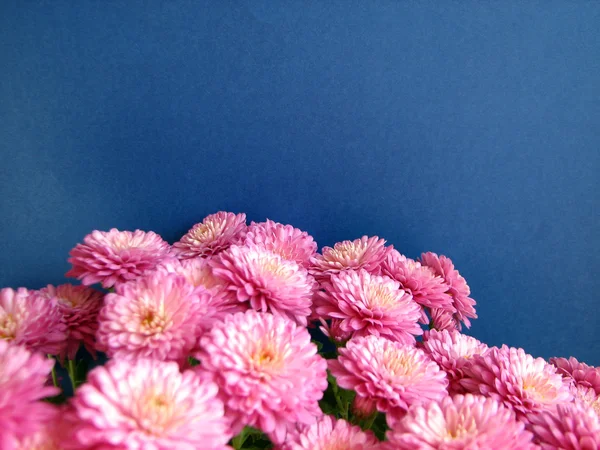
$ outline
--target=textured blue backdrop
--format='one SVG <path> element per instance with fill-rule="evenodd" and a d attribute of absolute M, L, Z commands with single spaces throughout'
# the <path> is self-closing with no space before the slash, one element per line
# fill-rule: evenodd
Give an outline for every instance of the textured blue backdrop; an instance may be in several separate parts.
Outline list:
<path fill-rule="evenodd" d="M 382 236 L 412 258 L 427 250 L 450 255 L 471 286 L 480 316 L 471 333 L 488 343 L 521 346 L 536 356 L 571 355 L 600 365 L 600 316 L 598 309 L 600 246 L 598 223 L 600 200 L 600 2 L 415 2 L 129 1 L 1 1 L 0 6 L 0 143 L 1 159 L 0 285 L 32 287 L 63 282 L 68 251 L 92 229 L 153 229 L 172 242 L 207 214 L 223 209 L 247 212 L 250 220 L 269 218 L 305 229 L 323 246 L 365 234 Z"/>

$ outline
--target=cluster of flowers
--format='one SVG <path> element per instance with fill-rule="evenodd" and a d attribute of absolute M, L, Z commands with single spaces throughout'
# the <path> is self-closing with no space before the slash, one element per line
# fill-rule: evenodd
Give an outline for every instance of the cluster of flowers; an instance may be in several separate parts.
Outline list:
<path fill-rule="evenodd" d="M 387 450 L 398 449 L 600 449 L 600 370 L 574 360 L 534 358 L 521 349 L 490 347 L 460 332 L 476 315 L 469 287 L 448 257 L 424 252 L 418 261 L 406 257 L 377 237 L 340 242 L 319 252 L 312 236 L 293 227 L 269 221 L 247 225 L 245 215 L 221 212 L 207 217 L 171 246 L 154 232 L 94 231 L 71 251 L 69 276 L 81 280 L 83 285 L 50 286 L 37 291 L 6 288 L 0 291 L 0 449 L 210 449 L 239 448 Z M 82 345 L 89 354 L 104 353 L 110 360 L 90 370 L 80 387 L 73 377 L 74 395 L 65 402 L 50 401 L 60 394 L 54 366 L 72 364 Z M 321 332 L 329 338 L 330 352 L 310 339 Z M 88 287 L 101 282 L 102 290 Z"/>

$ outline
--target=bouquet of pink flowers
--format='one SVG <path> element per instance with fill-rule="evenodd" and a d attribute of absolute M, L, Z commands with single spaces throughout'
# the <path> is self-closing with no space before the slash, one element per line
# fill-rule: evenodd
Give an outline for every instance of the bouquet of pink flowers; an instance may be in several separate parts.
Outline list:
<path fill-rule="evenodd" d="M 340 242 L 317 253 L 317 244 L 307 232 L 272 221 L 247 225 L 245 215 L 221 212 L 206 217 L 172 246 L 152 231 L 94 231 L 71 251 L 69 276 L 80 280 L 82 285 L 49 286 L 37 291 L 7 288 L 0 290 L 0 449 L 182 449 L 381 450 L 404 449 L 600 449 L 600 370 L 569 358 L 537 359 L 518 348 L 490 347 L 461 332 L 476 315 L 469 287 L 448 257 L 424 252 L 418 260 L 408 258 L 375 236 Z"/>

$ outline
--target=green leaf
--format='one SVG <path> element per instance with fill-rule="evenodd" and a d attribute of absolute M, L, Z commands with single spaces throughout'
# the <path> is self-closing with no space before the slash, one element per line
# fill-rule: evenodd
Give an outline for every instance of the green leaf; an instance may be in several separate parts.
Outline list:
<path fill-rule="evenodd" d="M 311 342 L 317 346 L 317 352 L 320 353 L 323 347 L 323 343 L 319 341 L 315 340 L 314 340 Z"/>
<path fill-rule="evenodd" d="M 190 356 L 189 358 L 188 356 L 188 362 L 191 367 L 192 367 L 196 366 L 200 364 L 200 361 L 196 359 L 195 358 Z"/>

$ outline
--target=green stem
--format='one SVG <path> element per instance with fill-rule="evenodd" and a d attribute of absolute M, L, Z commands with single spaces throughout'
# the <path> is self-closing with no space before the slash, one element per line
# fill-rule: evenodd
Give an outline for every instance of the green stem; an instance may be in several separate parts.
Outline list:
<path fill-rule="evenodd" d="M 55 361 L 52 367 L 51 373 L 53 384 L 55 387 L 59 387 L 58 384 L 55 367 L 56 365 Z M 49 359 L 53 359 L 52 355 L 48 355 Z"/>
<path fill-rule="evenodd" d="M 70 360 L 67 360 L 67 369 L 69 377 L 70 378 L 73 390 L 74 394 L 77 386 L 76 381 L 76 369 L 75 362 L 76 361 L 68 359 Z"/>
<path fill-rule="evenodd" d="M 234 448 L 234 449 L 239 450 L 243 448 L 243 445 L 247 437 L 247 431 L 248 431 L 246 427 L 244 427 L 244 429 L 232 440 L 232 444 Z"/>
<path fill-rule="evenodd" d="M 365 423 L 364 430 L 369 430 L 371 429 L 376 418 L 378 414 L 378 413 L 376 410 L 369 418 Z"/>

